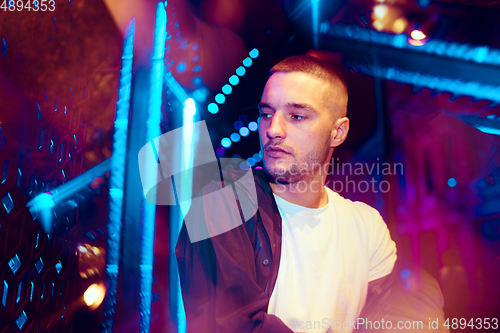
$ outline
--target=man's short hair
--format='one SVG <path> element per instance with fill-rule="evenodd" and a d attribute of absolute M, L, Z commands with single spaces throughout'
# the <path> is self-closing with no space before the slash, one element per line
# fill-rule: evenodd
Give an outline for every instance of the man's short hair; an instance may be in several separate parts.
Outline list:
<path fill-rule="evenodd" d="M 299 72 L 311 75 L 330 83 L 334 87 L 339 88 L 335 94 L 337 98 L 345 96 L 345 103 L 339 102 L 342 109 L 340 115 L 342 117 L 346 115 L 347 98 L 348 94 L 346 84 L 342 75 L 334 66 L 324 61 L 309 55 L 296 55 L 284 59 L 272 67 L 269 73 L 269 77 L 276 73 L 286 73 Z"/>

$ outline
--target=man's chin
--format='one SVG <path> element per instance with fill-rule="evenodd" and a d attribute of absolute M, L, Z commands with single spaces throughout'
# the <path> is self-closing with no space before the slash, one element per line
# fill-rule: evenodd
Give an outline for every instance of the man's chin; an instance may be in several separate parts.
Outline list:
<path fill-rule="evenodd" d="M 277 182 L 282 183 L 288 183 L 296 181 L 297 179 L 296 175 L 291 174 L 289 169 L 280 167 L 273 166 L 268 168 L 264 164 L 264 170 L 265 170 L 268 177 L 269 177 L 271 181 L 277 183 Z"/>

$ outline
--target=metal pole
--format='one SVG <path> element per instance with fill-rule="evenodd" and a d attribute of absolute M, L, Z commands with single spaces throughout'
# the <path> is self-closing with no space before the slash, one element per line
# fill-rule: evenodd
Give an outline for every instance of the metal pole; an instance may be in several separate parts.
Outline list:
<path fill-rule="evenodd" d="M 113 154 L 111 158 L 110 186 L 109 197 L 109 211 L 107 227 L 108 235 L 107 244 L 106 277 L 108 286 L 104 308 L 104 312 L 105 318 L 101 326 L 102 332 L 111 333 L 115 314 L 120 246 L 121 227 L 125 165 L 127 142 L 128 120 L 130 101 L 133 56 L 135 25 L 135 18 L 130 23 L 127 29 L 123 45 L 122 58 L 122 68 L 120 72 L 120 79 L 117 105 L 116 118 L 114 125 L 113 146 Z"/>
<path fill-rule="evenodd" d="M 149 142 L 161 135 L 160 127 L 163 79 L 165 50 L 166 30 L 166 24 L 167 20 L 165 8 L 166 3 L 159 1 L 157 4 L 153 45 L 152 66 L 150 74 L 150 89 L 148 105 L 148 113 L 146 125 L 146 142 Z M 156 205 L 149 203 L 143 196 L 143 223 L 142 244 L 140 274 L 140 332 L 146 333 L 150 331 L 153 270 L 154 242 L 154 234 L 156 210 Z M 148 173 L 148 177 L 157 177 L 157 161 L 147 161 L 150 165 L 152 172 Z"/>

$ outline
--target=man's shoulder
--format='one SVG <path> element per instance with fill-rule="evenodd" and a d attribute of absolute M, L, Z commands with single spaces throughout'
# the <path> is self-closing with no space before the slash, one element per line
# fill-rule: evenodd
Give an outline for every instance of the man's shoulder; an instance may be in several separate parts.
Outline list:
<path fill-rule="evenodd" d="M 362 214 L 379 214 L 378 210 L 371 206 L 361 201 L 354 201 L 350 199 L 346 198 L 342 196 L 338 193 L 328 188 L 329 189 L 331 194 L 335 201 L 336 206 L 337 205 L 341 205 L 345 208 L 347 207 Z"/>
<path fill-rule="evenodd" d="M 361 223 L 366 226 L 376 224 L 384 223 L 382 218 L 378 210 L 371 206 L 363 202 L 359 201 L 353 201 L 340 195 L 340 194 L 330 189 L 331 198 L 334 198 L 335 205 L 340 212 L 346 217 L 350 217 L 359 223 Z"/>

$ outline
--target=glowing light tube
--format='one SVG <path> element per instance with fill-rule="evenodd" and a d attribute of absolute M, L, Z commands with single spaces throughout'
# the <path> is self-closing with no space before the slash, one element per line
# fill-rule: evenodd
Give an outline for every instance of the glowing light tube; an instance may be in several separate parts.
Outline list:
<path fill-rule="evenodd" d="M 159 1 L 157 5 L 153 45 L 152 64 L 150 80 L 150 88 L 148 106 L 148 118 L 146 122 L 146 142 L 150 142 L 161 134 L 160 128 L 162 95 L 164 68 L 165 44 L 167 32 L 166 27 L 167 20 L 165 8 L 166 3 Z M 153 272 L 154 240 L 154 227 L 156 211 L 156 206 L 148 202 L 143 197 L 143 219 L 142 242 L 140 272 L 140 332 L 145 333 L 150 332 Z M 156 170 L 156 161 L 152 160 L 147 162 L 146 168 L 151 168 L 151 170 Z M 157 178 L 157 173 L 149 171 L 148 176 Z"/>
<path fill-rule="evenodd" d="M 120 248 L 121 222 L 123 198 L 123 194 L 128 127 L 128 118 L 130 102 L 131 82 L 135 27 L 135 19 L 132 19 L 126 31 L 126 35 L 124 39 L 122 55 L 122 67 L 120 73 L 119 87 L 116 116 L 114 127 L 113 142 L 111 162 L 108 221 L 107 225 L 108 237 L 107 242 L 106 275 L 108 287 L 105 300 L 104 310 L 105 318 L 101 325 L 101 332 L 112 333 L 116 302 L 118 271 Z"/>

